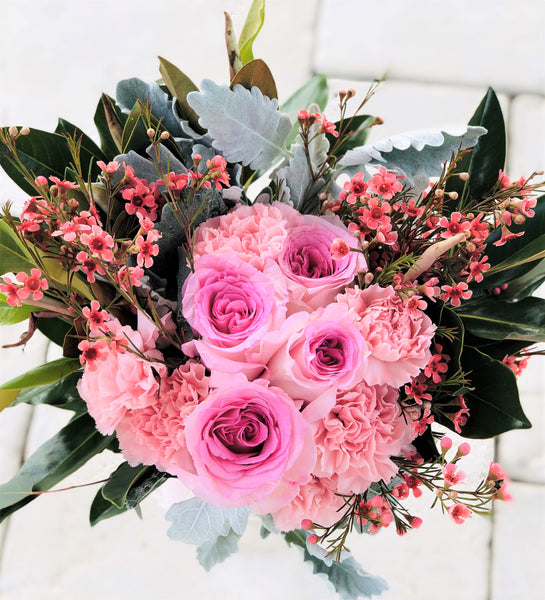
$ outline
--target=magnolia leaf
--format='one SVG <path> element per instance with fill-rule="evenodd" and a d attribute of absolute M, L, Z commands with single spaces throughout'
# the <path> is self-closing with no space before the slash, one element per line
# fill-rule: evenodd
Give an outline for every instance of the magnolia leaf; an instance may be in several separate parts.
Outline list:
<path fill-rule="evenodd" d="M 0 276 L 6 273 L 16 273 L 22 271 L 29 271 L 36 266 L 28 252 L 19 240 L 16 235 L 5 221 L 0 219 Z"/>
<path fill-rule="evenodd" d="M 240 57 L 243 65 L 253 60 L 253 43 L 261 29 L 263 25 L 265 17 L 265 0 L 253 0 L 252 4 L 250 8 L 242 29 L 238 42 L 238 47 L 240 51 Z"/>
<path fill-rule="evenodd" d="M 278 98 L 277 88 L 271 71 L 264 61 L 260 59 L 255 59 L 248 63 L 241 69 L 237 73 L 232 80 L 230 84 L 231 89 L 238 84 L 249 90 L 255 86 L 260 89 L 264 96 L 271 98 Z"/>
<path fill-rule="evenodd" d="M 110 161 L 121 149 L 121 141 L 123 128 L 126 117 L 116 105 L 113 99 L 107 95 L 103 93 L 98 103 L 94 117 L 94 122 L 98 131 L 102 149 Z"/>
<path fill-rule="evenodd" d="M 466 303 L 454 312 L 462 318 L 465 328 L 473 334 L 482 338 L 498 340 L 518 340 L 532 342 L 545 342 L 545 299 L 533 297 L 528 297 L 516 302 L 511 302 L 493 299 L 478 303 Z"/>
<path fill-rule="evenodd" d="M 208 571 L 216 564 L 223 562 L 227 558 L 238 551 L 238 542 L 241 536 L 230 530 L 227 536 L 218 536 L 215 541 L 202 544 L 197 547 L 197 558 L 200 564 Z"/>
<path fill-rule="evenodd" d="M 408 184 L 413 186 L 417 180 L 441 175 L 443 163 L 450 160 L 458 150 L 474 146 L 478 139 L 487 131 L 482 127 L 467 126 L 466 131 L 460 134 L 441 131 L 416 131 L 397 135 L 363 146 L 348 151 L 338 164 L 346 168 L 343 170 L 352 175 L 361 170 L 368 175 L 367 166 L 383 166 L 390 170 L 396 170 L 406 177 Z"/>
<path fill-rule="evenodd" d="M 370 131 L 371 126 L 375 120 L 375 116 L 365 115 L 358 115 L 349 119 L 345 119 L 342 124 L 344 134 L 342 139 L 332 152 L 333 156 L 338 157 L 342 156 L 349 150 L 365 144 Z M 333 147 L 337 139 L 330 133 L 326 134 L 331 146 Z M 340 130 L 341 122 L 335 122 L 336 131 Z"/>
<path fill-rule="evenodd" d="M 173 539 L 200 546 L 204 544 L 212 543 L 220 536 L 227 536 L 231 530 L 239 536 L 245 531 L 250 511 L 248 507 L 238 507 L 220 508 L 196 498 L 192 498 L 173 505 L 167 513 L 166 518 L 173 523 L 167 533 Z"/>
<path fill-rule="evenodd" d="M 94 420 L 87 414 L 83 414 L 70 421 L 63 429 L 37 449 L 11 480 L 0 486 L 0 522 L 8 516 L 38 496 L 32 492 L 48 490 L 78 469 L 91 458 L 106 448 L 114 436 L 104 437 L 96 429 Z"/>
<path fill-rule="evenodd" d="M 81 376 L 81 372 L 72 372 L 58 381 L 52 383 L 24 389 L 19 393 L 13 404 L 14 406 L 23 403 L 34 405 L 41 404 L 45 404 L 81 413 L 86 412 L 86 404 L 81 398 L 77 390 L 77 383 Z"/>
<path fill-rule="evenodd" d="M 198 87 L 194 84 L 192 80 L 173 64 L 161 57 L 158 57 L 160 64 L 159 69 L 166 86 L 173 97 L 176 98 L 181 114 L 179 115 L 182 119 L 187 120 L 193 129 L 198 128 L 198 115 L 192 109 L 187 102 L 187 95 L 193 91 L 198 91 Z"/>
<path fill-rule="evenodd" d="M 35 307 L 24 305 L 20 307 L 9 306 L 0 295 L 0 325 L 12 325 L 23 321 L 29 318 L 32 312 L 40 310 Z"/>
<path fill-rule="evenodd" d="M 526 429 L 532 427 L 524 413 L 520 403 L 516 379 L 515 375 L 508 366 L 469 346 L 465 346 L 462 356 L 462 367 L 469 377 L 470 385 L 474 388 L 466 393 L 465 397 L 469 411 L 468 421 L 462 428 L 462 436 L 477 439 L 489 438 L 514 429 Z M 452 421 L 445 419 L 440 423 L 453 429 Z"/>
<path fill-rule="evenodd" d="M 364 571 L 351 555 L 340 562 L 334 561 L 326 563 L 319 557 L 309 553 L 306 541 L 309 534 L 303 530 L 294 530 L 283 534 L 288 544 L 295 544 L 303 550 L 304 560 L 313 563 L 313 572 L 325 574 L 343 600 L 356 600 L 360 598 L 370 598 L 374 595 L 379 595 L 388 588 L 385 581 Z"/>
<path fill-rule="evenodd" d="M 232 91 L 228 86 L 214 84 L 211 80 L 203 80 L 201 92 L 193 92 L 188 95 L 188 103 L 199 115 L 199 124 L 206 128 L 213 139 L 213 146 L 223 153 L 228 162 L 240 162 L 254 170 L 270 167 L 274 160 L 280 156 L 289 157 L 284 147 L 288 135 L 291 129 L 291 123 L 288 117 L 279 112 L 277 100 L 268 98 L 255 86 L 250 91 L 237 84 Z"/>
<path fill-rule="evenodd" d="M 174 136 L 180 136 L 184 134 L 179 121 L 172 108 L 172 101 L 166 93 L 155 83 L 149 84 L 137 78 L 131 78 L 118 82 L 116 89 L 116 101 L 123 110 L 130 113 L 139 99 L 145 103 L 149 103 L 152 115 L 161 122 L 164 127 Z"/>

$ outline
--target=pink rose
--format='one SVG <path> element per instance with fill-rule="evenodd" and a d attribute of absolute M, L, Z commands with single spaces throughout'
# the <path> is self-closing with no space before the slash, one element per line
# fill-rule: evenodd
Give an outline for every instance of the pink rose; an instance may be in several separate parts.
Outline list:
<path fill-rule="evenodd" d="M 281 389 L 267 386 L 268 382 L 261 380 L 249 382 L 241 376 L 234 376 L 230 383 L 212 392 L 207 399 L 196 407 L 186 420 L 185 427 L 186 447 L 194 467 L 178 474 L 183 482 L 200 498 L 218 506 L 238 506 L 251 505 L 256 512 L 262 514 L 276 510 L 290 502 L 298 492 L 299 485 L 308 480 L 316 458 L 315 447 L 310 428 L 292 400 Z"/>
<path fill-rule="evenodd" d="M 271 359 L 268 365 L 268 376 L 272 384 L 282 387 L 292 398 L 307 401 L 314 401 L 319 396 L 322 401 L 327 396 L 324 415 L 333 405 L 337 390 L 350 388 L 361 379 L 366 367 L 368 350 L 361 334 L 350 318 L 346 304 L 332 303 L 311 313 L 299 312 L 288 317 L 280 333 L 281 337 L 287 340 Z"/>
<path fill-rule="evenodd" d="M 337 297 L 337 301 L 347 305 L 370 349 L 367 369 L 364 375 L 365 380 L 369 385 L 386 384 L 399 387 L 418 375 L 426 366 L 431 358 L 430 345 L 436 328 L 429 317 L 420 309 L 408 308 L 392 286 L 382 288 L 378 285 L 373 285 L 365 289 L 348 289 Z"/>
<path fill-rule="evenodd" d="M 148 406 L 127 411 L 115 429 L 124 458 L 133 466 L 140 464 L 155 465 L 159 470 L 174 474 L 180 470 L 179 461 L 184 459 L 182 451 L 185 447 L 185 439 L 184 432 L 186 419 L 198 404 L 208 396 L 208 378 L 205 374 L 205 366 L 192 360 L 179 367 L 168 377 L 162 379 L 160 385 L 160 393 L 154 396 L 154 402 Z"/>
<path fill-rule="evenodd" d="M 366 268 L 365 260 L 360 252 L 350 252 L 345 258 L 333 259 L 331 250 L 333 242 L 340 239 L 346 241 L 351 248 L 358 242 L 337 217 L 331 217 L 304 215 L 302 225 L 290 228 L 284 244 L 284 248 L 277 261 L 288 281 L 289 299 L 288 314 L 300 310 L 310 311 L 333 301 L 336 294 L 353 282 L 358 270 Z"/>
<path fill-rule="evenodd" d="M 193 348 L 198 352 L 206 366 L 212 370 L 214 378 L 214 387 L 220 383 L 220 373 L 242 373 L 251 379 L 259 375 L 268 360 L 282 342 L 277 333 L 285 317 L 285 298 L 280 294 L 282 279 L 276 264 L 271 261 L 262 273 L 233 254 L 204 256 L 195 263 L 195 272 L 190 275 L 185 282 L 182 295 L 184 316 L 192 328 L 201 338 L 184 345 L 184 351 L 191 356 Z M 267 277 L 268 273 L 281 279 L 277 286 Z"/>
<path fill-rule="evenodd" d="M 109 321 L 106 326 L 115 336 L 106 348 L 102 360 L 95 361 L 92 368 L 85 367 L 83 375 L 77 386 L 79 394 L 87 404 L 89 414 L 95 419 L 97 429 L 104 435 L 110 435 L 128 410 L 150 406 L 156 401 L 159 388 L 157 377 L 166 375 L 166 366 L 156 361 L 162 359 L 161 353 L 153 348 L 153 342 L 157 339 L 158 333 L 156 329 L 152 332 L 149 319 L 139 319 L 139 325 L 142 329 L 142 333 L 127 326 L 121 326 L 117 320 Z M 130 349 L 142 352 L 144 356 L 155 360 L 147 360 Z"/>
<path fill-rule="evenodd" d="M 335 405 L 329 414 L 324 419 L 313 424 L 315 431 L 315 439 L 318 450 L 318 458 L 313 474 L 319 477 L 331 478 L 338 492 L 342 494 L 363 493 L 372 483 L 382 480 L 388 482 L 397 472 L 397 467 L 390 457 L 400 455 L 402 448 L 410 443 L 412 428 L 403 415 L 398 402 L 398 389 L 387 386 L 369 386 L 362 382 L 350 390 L 340 392 Z"/>
<path fill-rule="evenodd" d="M 198 227 L 195 233 L 195 240 L 193 254 L 195 260 L 205 255 L 233 253 L 259 270 L 263 270 L 265 263 L 268 259 L 276 259 L 282 250 L 288 227 L 300 222 L 301 216 L 296 210 L 285 204 L 276 202 L 271 205 L 257 203 L 250 206 L 238 206 L 226 215 L 209 219 Z"/>

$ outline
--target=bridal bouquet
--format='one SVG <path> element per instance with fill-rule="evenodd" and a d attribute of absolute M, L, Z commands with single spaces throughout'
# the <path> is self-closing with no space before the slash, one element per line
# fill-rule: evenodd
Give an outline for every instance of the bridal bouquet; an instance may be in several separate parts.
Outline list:
<path fill-rule="evenodd" d="M 115 99 L 102 95 L 95 116 L 101 146 L 62 118 L 54 134 L 13 125 L 0 131 L 0 163 L 30 197 L 18 218 L 5 205 L 0 223 L 0 323 L 9 324 L 28 319 L 28 331 L 16 345 L 25 343 L 37 329 L 62 347 L 64 355 L 0 386 L 0 408 L 24 403 L 47 403 L 74 413 L 70 423 L 32 455 L 12 480 L 0 486 L 0 519 L 6 518 L 104 450 L 122 454 L 124 460 L 98 491 L 90 510 L 91 524 L 134 509 L 169 478 L 178 478 L 195 496 L 169 509 L 170 536 L 196 545 L 199 560 L 206 569 L 235 552 L 251 511 L 261 517 L 263 537 L 275 532 L 304 550 L 304 558 L 328 576 L 343 598 L 368 597 L 385 589 L 384 581 L 366 574 L 349 554 L 350 534 L 374 534 L 391 525 L 401 536 L 423 522 L 403 501 L 427 489 L 434 492 L 434 501 L 456 524 L 488 509 L 493 501 L 510 499 L 506 475 L 496 462 L 476 488 L 465 486 L 460 460 L 471 450 L 467 441 L 454 447 L 445 427 L 467 438 L 488 438 L 514 428 L 531 427 L 519 402 L 516 377 L 544 338 L 545 301 L 531 295 L 545 279 L 545 196 L 537 197 L 536 173 L 512 182 L 504 172 L 505 136 L 502 114 L 495 93 L 490 89 L 466 126 L 457 131 L 413 132 L 366 144 L 367 134 L 382 121 L 362 112 L 376 85 L 361 99 L 351 89 L 339 91 L 337 114 L 323 114 L 328 97 L 326 78 L 317 75 L 280 107 L 274 80 L 265 62 L 252 57 L 252 44 L 263 22 L 263 1 L 254 0 L 238 43 L 226 18 L 231 77 L 229 85 L 204 80 L 199 88 L 172 63 L 160 58 L 161 82 L 148 84 L 136 78 L 119 82 Z"/>

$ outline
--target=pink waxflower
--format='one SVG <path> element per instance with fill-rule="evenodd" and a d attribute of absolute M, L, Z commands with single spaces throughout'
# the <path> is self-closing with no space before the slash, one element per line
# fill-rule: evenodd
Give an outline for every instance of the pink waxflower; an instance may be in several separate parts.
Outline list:
<path fill-rule="evenodd" d="M 463 524 L 467 518 L 471 517 L 471 511 L 465 504 L 457 503 L 448 508 L 448 512 L 453 521 L 458 524 Z"/>
<path fill-rule="evenodd" d="M 17 296 L 24 301 L 31 294 L 32 300 L 37 301 L 44 297 L 42 290 L 48 290 L 48 284 L 47 279 L 44 278 L 40 279 L 42 272 L 36 268 L 32 268 L 30 275 L 25 272 L 19 272 L 16 276 L 17 281 L 21 283 L 22 287 L 18 289 Z"/>
<path fill-rule="evenodd" d="M 22 288 L 8 276 L 4 275 L 2 279 L 4 283 L 0 283 L 0 293 L 7 295 L 6 302 L 9 306 L 16 307 L 14 306 L 21 307 L 22 303 L 19 292 Z"/>
<path fill-rule="evenodd" d="M 206 400 L 197 405 L 185 421 L 186 468 L 177 475 L 198 497 L 217 506 L 250 506 L 259 514 L 277 511 L 293 500 L 298 493 L 301 485 L 308 481 L 316 459 L 316 451 L 310 428 L 290 397 L 280 388 L 268 387 L 268 382 L 260 379 L 250 383 L 242 376 L 234 376 L 225 385 L 211 392 Z"/>
<path fill-rule="evenodd" d="M 380 229 L 384 231 L 391 229 L 390 224 L 390 218 L 388 215 L 392 209 L 388 202 L 382 202 L 376 197 L 368 199 L 367 208 L 363 208 L 361 212 L 360 224 L 372 230 Z"/>
<path fill-rule="evenodd" d="M 472 295 L 472 291 L 468 289 L 468 284 L 464 282 L 459 282 L 452 285 L 453 286 L 445 285 L 441 286 L 441 290 L 444 292 L 441 295 L 441 299 L 445 301 L 450 301 L 451 306 L 460 306 L 462 299 L 469 299 Z"/>
<path fill-rule="evenodd" d="M 204 365 L 191 360 L 177 368 L 170 376 L 161 379 L 159 394 L 153 397 L 153 402 L 147 406 L 128 410 L 124 415 L 116 428 L 117 435 L 124 458 L 133 466 L 140 464 L 154 465 L 160 470 L 175 475 L 183 469 L 179 464 L 186 448 L 184 432 L 187 418 L 199 403 L 207 399 L 209 391 L 209 379 L 206 374 Z"/>
<path fill-rule="evenodd" d="M 75 269 L 81 269 L 86 275 L 88 283 L 95 283 L 95 275 L 104 275 L 105 271 L 102 267 L 97 264 L 96 259 L 92 258 L 84 251 L 79 251 L 76 256 L 76 260 L 79 262 Z"/>
<path fill-rule="evenodd" d="M 344 505 L 344 499 L 337 493 L 333 482 L 328 479 L 320 478 L 313 476 L 308 482 L 301 485 L 298 494 L 290 503 L 276 511 L 273 515 L 275 526 L 282 531 L 289 531 L 300 527 L 303 521 L 307 521 L 311 524 L 316 523 L 324 527 L 330 527 L 342 517 L 342 509 Z"/>
<path fill-rule="evenodd" d="M 315 432 L 315 440 L 318 451 L 317 463 L 313 471 L 315 475 L 332 479 L 338 492 L 342 494 L 363 493 L 374 482 L 381 480 L 389 482 L 399 469 L 390 457 L 400 455 L 403 448 L 409 444 L 412 432 L 399 406 L 397 389 L 386 385 L 369 386 L 364 383 L 359 383 L 350 390 L 339 392 L 336 403 L 327 416 L 314 424 Z"/>
<path fill-rule="evenodd" d="M 364 179 L 364 175 L 362 172 L 358 172 L 352 177 L 350 181 L 345 183 L 343 187 L 343 192 L 339 195 L 340 199 L 345 201 L 349 204 L 354 205 L 359 200 L 363 203 L 368 201 L 369 197 L 367 194 L 367 190 L 368 186 Z"/>
<path fill-rule="evenodd" d="M 368 185 L 369 190 L 373 193 L 381 196 L 383 200 L 389 200 L 398 192 L 402 191 L 402 185 L 394 172 L 387 171 L 385 167 L 380 167 L 378 172 L 369 180 Z"/>
<path fill-rule="evenodd" d="M 445 483 L 445 487 L 448 487 L 459 484 L 464 482 L 466 478 L 465 472 L 458 470 L 456 465 L 452 463 L 448 463 L 442 467 L 442 472 Z"/>
<path fill-rule="evenodd" d="M 109 355 L 107 341 L 104 339 L 99 339 L 93 342 L 89 342 L 88 340 L 83 340 L 78 344 L 78 348 L 81 352 L 80 359 L 80 365 L 85 366 L 87 373 L 92 372 L 97 370 L 99 362 L 107 360 Z"/>
<path fill-rule="evenodd" d="M 222 190 L 222 184 L 228 187 L 230 185 L 229 180 L 229 175 L 226 171 L 227 166 L 227 162 L 225 158 L 219 155 L 215 155 L 212 159 L 206 162 L 207 171 L 207 175 L 214 184 L 217 190 Z M 211 184 L 207 182 L 209 186 Z"/>
<path fill-rule="evenodd" d="M 160 180 L 158 183 L 165 185 L 170 191 L 178 194 L 186 188 L 189 184 L 190 176 L 185 173 L 177 174 L 173 172 L 170 172 L 167 179 Z"/>
<path fill-rule="evenodd" d="M 133 215 L 137 214 L 155 221 L 158 215 L 158 205 L 157 201 L 159 197 L 159 191 L 155 183 L 148 184 L 147 179 L 132 178 L 130 185 L 124 188 L 121 193 L 123 199 L 127 201 L 125 209 L 128 214 Z"/>
<path fill-rule="evenodd" d="M 445 228 L 445 231 L 441 233 L 441 238 L 447 238 L 458 234 L 464 231 L 468 231 L 471 227 L 471 223 L 468 221 L 461 221 L 462 217 L 461 213 L 455 212 L 451 214 L 450 222 L 447 217 L 442 217 L 439 222 L 439 226 Z"/>
<path fill-rule="evenodd" d="M 81 243 L 89 248 L 89 252 L 92 256 L 97 257 L 104 261 L 109 262 L 113 261 L 114 255 L 113 250 L 115 243 L 111 235 L 96 225 L 92 225 L 90 233 L 84 232 L 80 236 Z"/>
<path fill-rule="evenodd" d="M 91 303 L 90 307 L 83 307 L 82 312 L 83 316 L 87 319 L 89 326 L 89 330 L 91 334 L 99 334 L 105 323 L 111 319 L 110 315 L 105 311 L 100 309 L 100 305 L 98 301 L 94 300 Z"/>
<path fill-rule="evenodd" d="M 342 239 L 351 247 L 355 239 L 337 216 L 324 216 L 302 215 L 302 225 L 290 228 L 284 243 L 283 249 L 278 258 L 278 263 L 287 280 L 289 296 L 288 307 L 289 314 L 299 310 L 311 311 L 324 306 L 333 301 L 337 293 L 352 283 L 357 273 L 368 269 L 362 253 L 350 252 L 344 259 L 334 261 L 331 252 L 331 246 L 336 239 Z"/>
<path fill-rule="evenodd" d="M 484 256 L 478 260 L 473 258 L 464 271 L 462 271 L 462 274 L 468 274 L 467 283 L 471 282 L 473 279 L 477 282 L 481 282 L 484 277 L 483 273 L 484 273 L 489 269 L 491 265 L 485 261 L 489 258 L 486 256 Z"/>
<path fill-rule="evenodd" d="M 282 250 L 289 226 L 301 223 L 301 215 L 294 209 L 285 204 L 280 203 L 266 204 L 256 203 L 250 206 L 241 205 L 236 208 L 226 215 L 210 219 L 199 226 L 195 232 L 193 253 L 194 261 L 205 255 L 234 253 L 257 269 L 263 271 L 266 262 L 270 259 L 276 260 Z"/>
<path fill-rule="evenodd" d="M 106 164 L 104 161 L 97 161 L 97 166 L 105 173 L 109 175 L 113 174 L 114 173 L 118 170 L 120 165 L 119 163 L 115 161 L 111 161 Z"/>
<path fill-rule="evenodd" d="M 390 506 L 387 500 L 378 495 L 376 495 L 369 500 L 360 502 L 357 518 L 361 525 L 365 525 L 369 534 L 376 534 L 383 527 L 388 527 L 394 519 Z"/>
<path fill-rule="evenodd" d="M 333 260 L 342 260 L 350 253 L 351 249 L 346 240 L 341 239 L 337 237 L 333 242 L 331 246 L 331 252 Z"/>
<path fill-rule="evenodd" d="M 213 374 L 215 384 L 219 383 L 220 374 L 244 373 L 251 380 L 261 373 L 270 358 L 283 342 L 279 330 L 286 316 L 286 296 L 281 291 L 284 280 L 276 264 L 271 262 L 263 273 L 233 254 L 205 255 L 195 263 L 195 270 L 186 280 L 182 292 L 183 314 L 192 328 L 200 337 L 184 346 L 184 351 L 192 356 L 194 348 Z"/>
<path fill-rule="evenodd" d="M 408 382 L 425 368 L 431 358 L 430 345 L 436 329 L 430 318 L 421 310 L 408 309 L 401 298 L 392 286 L 383 288 L 375 284 L 363 290 L 351 287 L 337 297 L 338 302 L 346 304 L 369 348 L 368 366 L 364 374 L 365 381 L 372 386 L 386 382 L 390 385 L 398 387 Z"/>
<path fill-rule="evenodd" d="M 150 231 L 146 239 L 141 235 L 136 238 L 134 244 L 137 255 L 137 266 L 149 268 L 153 265 L 153 257 L 159 255 L 159 249 L 158 245 L 153 243 L 158 237 L 152 235 Z"/>

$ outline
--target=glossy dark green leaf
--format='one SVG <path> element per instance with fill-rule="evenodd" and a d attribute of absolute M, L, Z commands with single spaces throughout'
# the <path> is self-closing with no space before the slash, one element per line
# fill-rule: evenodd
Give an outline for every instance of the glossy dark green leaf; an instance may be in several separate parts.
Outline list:
<path fill-rule="evenodd" d="M 71 163 L 72 159 L 67 140 L 64 136 L 54 133 L 50 133 L 36 129 L 31 129 L 28 135 L 19 137 L 16 143 L 18 158 L 26 168 L 35 176 L 41 175 L 47 177 L 51 175 L 63 178 L 65 167 Z M 35 195 L 36 191 L 32 184 L 27 181 L 25 177 L 13 163 L 9 152 L 4 145 L 0 143 L 0 164 L 12 180 L 22 189 L 30 195 Z"/>
<path fill-rule="evenodd" d="M 523 275 L 509 282 L 508 288 L 502 294 L 502 298 L 509 300 L 519 300 L 531 295 L 545 282 L 545 259 L 538 261 L 532 269 Z"/>
<path fill-rule="evenodd" d="M 64 343 L 65 337 L 72 328 L 72 325 L 60 317 L 54 318 L 41 318 L 37 320 L 37 329 L 49 339 L 59 346 L 62 347 Z"/>
<path fill-rule="evenodd" d="M 60 358 L 54 361 L 49 362 L 34 368 L 27 372 L 8 381 L 0 386 L 0 390 L 20 390 L 48 384 L 59 380 L 71 373 L 79 369 L 81 365 L 77 359 Z"/>
<path fill-rule="evenodd" d="M 468 392 L 465 396 L 469 412 L 469 417 L 467 423 L 462 429 L 462 436 L 481 439 L 492 437 L 513 429 L 524 429 L 532 427 L 524 413 L 519 398 L 516 377 L 509 367 L 472 347 L 466 346 L 462 356 L 462 367 L 469 377 L 473 390 Z M 449 426 L 449 422 L 444 422 L 445 425 Z"/>
<path fill-rule="evenodd" d="M 126 154 L 129 150 L 133 150 L 138 153 L 143 153 L 149 144 L 150 141 L 147 135 L 146 130 L 140 118 L 144 115 L 141 104 L 137 102 L 132 109 L 123 128 L 122 141 L 122 152 Z"/>
<path fill-rule="evenodd" d="M 518 340 L 530 342 L 545 342 L 545 299 L 529 297 L 516 302 L 508 302 L 490 297 L 486 300 L 478 303 L 468 303 L 461 306 L 456 313 L 462 320 L 467 330 L 479 337 L 497 340 Z"/>
<path fill-rule="evenodd" d="M 86 404 L 81 398 L 76 387 L 77 383 L 81 377 L 81 372 L 73 372 L 56 382 L 49 384 L 25 389 L 21 391 L 12 405 L 24 403 L 33 405 L 42 404 L 46 404 L 71 411 L 82 413 L 86 411 Z"/>
<path fill-rule="evenodd" d="M 21 271 L 30 272 L 30 269 L 37 267 L 29 254 L 6 222 L 0 219 L 0 273 L 2 274 L 11 272 L 16 273 Z"/>
<path fill-rule="evenodd" d="M 59 118 L 57 127 L 55 133 L 71 137 L 80 143 L 80 159 L 83 175 L 86 177 L 91 167 L 91 176 L 94 180 L 98 175 L 101 169 L 96 165 L 97 160 L 108 162 L 108 160 L 106 156 L 98 145 L 87 135 L 79 128 L 66 120 Z"/>
<path fill-rule="evenodd" d="M 22 307 L 11 306 L 6 303 L 0 294 L 0 325 L 12 325 L 24 321 L 29 318 L 30 315 L 33 311 L 40 310 L 27 305 L 20 306 Z"/>
<path fill-rule="evenodd" d="M 109 128 L 103 101 L 101 99 L 98 103 L 94 116 L 94 120 L 99 136 L 102 150 L 109 161 L 113 160 L 114 157 L 119 154 L 121 150 L 116 144 Z M 113 98 L 106 96 L 106 100 L 114 114 L 122 129 L 128 117 L 116 106 Z"/>
<path fill-rule="evenodd" d="M 458 206 L 462 205 L 468 195 L 478 199 L 490 190 L 498 180 L 499 171 L 504 168 L 506 149 L 506 137 L 504 120 L 500 104 L 494 91 L 490 87 L 468 123 L 474 126 L 481 126 L 487 129 L 487 134 L 480 137 L 473 151 L 467 154 L 458 165 L 457 172 L 467 171 L 471 175 L 466 184 L 455 177 L 451 178 L 447 187 L 447 191 L 457 191 L 459 195 Z"/>
<path fill-rule="evenodd" d="M 76 417 L 53 437 L 42 445 L 23 465 L 16 475 L 8 482 L 0 486 L 0 521 L 19 509 L 37 497 L 33 492 L 48 490 L 85 464 L 91 458 L 104 449 L 110 441 L 112 436 L 107 437 L 103 436 L 96 430 L 94 421 L 87 413 Z"/>
<path fill-rule="evenodd" d="M 350 119 L 346 119 L 344 124 L 346 137 L 344 137 L 332 153 L 334 156 L 339 157 L 343 155 L 349 150 L 365 144 L 369 134 L 371 124 L 374 122 L 375 117 L 368 115 L 359 115 Z M 338 139 L 331 134 L 327 133 L 326 136 L 330 144 L 332 149 Z M 339 131 L 340 127 L 340 122 L 335 122 L 336 130 Z"/>
<path fill-rule="evenodd" d="M 111 475 L 109 480 L 98 492 L 91 507 L 90 516 L 90 522 L 92 526 L 103 520 L 115 516 L 133 508 L 138 509 L 140 502 L 161 485 L 169 476 L 160 472 L 154 467 L 140 465 L 136 467 L 130 467 L 125 461 Z"/>

